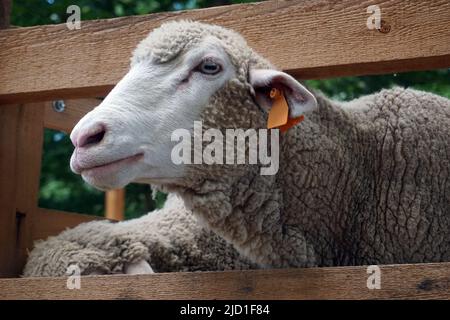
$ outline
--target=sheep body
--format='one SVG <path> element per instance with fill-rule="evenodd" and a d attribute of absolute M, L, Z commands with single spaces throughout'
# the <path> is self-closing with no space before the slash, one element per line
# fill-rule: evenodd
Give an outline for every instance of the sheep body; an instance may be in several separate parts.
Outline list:
<path fill-rule="evenodd" d="M 409 89 L 393 88 L 346 103 L 332 101 L 317 93 L 318 109 L 307 114 L 305 120 L 280 137 L 280 170 L 274 176 L 260 176 L 259 166 L 243 165 L 191 165 L 186 168 L 184 176 L 171 183 L 152 182 L 155 188 L 179 194 L 187 207 L 202 225 L 230 243 L 244 256 L 260 267 L 294 267 L 450 261 L 450 142 L 450 100 L 432 94 Z M 132 59 L 132 65 L 149 60 L 161 64 L 168 63 L 183 52 L 193 49 L 207 37 L 214 37 L 219 40 L 234 65 L 236 76 L 211 96 L 199 115 L 205 131 L 210 128 L 265 128 L 267 116 L 255 102 L 254 89 L 248 79 L 251 69 L 274 68 L 270 63 L 248 47 L 241 36 L 227 29 L 195 22 L 182 21 L 165 24 L 151 33 L 137 48 Z M 155 221 L 149 217 L 149 227 L 138 237 L 143 241 L 141 257 L 148 260 L 154 269 L 168 271 L 185 270 L 190 260 L 178 257 L 167 243 L 167 238 L 176 237 L 183 228 L 164 229 L 152 227 Z M 211 269 L 227 267 L 249 267 L 248 263 L 241 264 L 240 257 L 232 251 L 230 260 L 225 264 L 198 260 L 191 269 Z M 183 254 L 194 249 L 194 256 L 200 255 L 196 242 L 191 239 Z M 77 241 L 81 234 L 81 226 L 78 232 L 74 232 L 70 242 Z M 120 226 L 131 226 L 135 222 L 126 222 Z M 34 251 L 44 250 L 45 242 Z M 212 236 L 212 243 L 223 241 Z M 86 224 L 83 228 L 89 228 L 97 223 Z M 158 260 L 167 268 L 156 266 Z M 102 240 L 115 237 L 101 235 Z M 217 245 L 211 244 L 212 251 L 217 250 Z M 169 248 L 169 256 L 161 248 Z M 98 266 L 109 263 L 106 258 Z M 171 220 L 172 226 L 176 225 L 178 220 Z M 102 252 L 110 253 L 110 246 Z M 107 271 L 116 269 L 108 266 Z M 186 210 L 183 205 L 178 210 Z"/>

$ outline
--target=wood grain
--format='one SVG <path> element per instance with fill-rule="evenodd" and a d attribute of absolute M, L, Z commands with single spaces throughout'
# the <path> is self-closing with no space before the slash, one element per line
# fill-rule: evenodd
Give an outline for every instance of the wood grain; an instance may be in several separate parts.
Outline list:
<path fill-rule="evenodd" d="M 44 123 L 44 127 L 65 132 L 70 133 L 76 124 L 83 116 L 94 108 L 101 103 L 100 99 L 92 99 L 74 99 L 64 100 L 65 107 L 63 111 L 59 112 L 55 111 L 53 106 L 53 102 L 46 102 L 45 105 Z"/>
<path fill-rule="evenodd" d="M 0 0 L 0 29 L 1 29 L 9 27 L 10 22 L 11 4 L 11 0 Z"/>
<path fill-rule="evenodd" d="M 432 299 L 450 299 L 450 263 L 432 264 L 400 265 L 381 266 L 381 289 L 368 289 L 366 284 L 368 276 L 366 267 L 315 268 L 216 272 L 171 273 L 134 276 L 119 275 L 113 276 L 89 276 L 81 278 L 81 290 L 69 290 L 66 286 L 67 278 L 40 278 L 0 279 L 0 299 L 163 299 Z"/>
<path fill-rule="evenodd" d="M 15 101 L 40 100 L 64 98 L 103 96 L 126 73 L 133 48 L 153 29 L 168 20 L 188 18 L 226 26 L 242 33 L 247 39 L 250 45 L 281 68 L 301 78 L 332 77 L 347 75 L 373 74 L 450 67 L 450 2 L 446 0 L 384 0 L 376 1 L 344 0 L 272 1 L 228 6 L 182 12 L 175 12 L 93 21 L 83 21 L 81 30 L 68 30 L 64 24 L 5 30 L 0 31 L 0 103 Z M 390 29 L 387 33 L 367 29 L 366 22 L 369 16 L 365 9 L 372 4 L 380 5 L 383 20 Z"/>
<path fill-rule="evenodd" d="M 34 221 L 33 217 L 37 207 L 38 192 L 43 136 L 43 103 L 34 103 L 25 105 L 9 106 L 1 109 L 0 120 L 1 133 L 0 140 L 0 204 L 1 208 L 0 215 L 1 240 L 0 245 L 2 253 L 0 259 L 0 276 L 7 276 L 19 274 L 26 260 L 27 250 L 31 249 L 32 244 L 31 231 Z"/>
<path fill-rule="evenodd" d="M 0 277 L 11 277 L 17 275 L 17 271 L 15 259 L 15 248 L 17 240 L 16 209 L 15 197 L 16 187 L 16 177 L 15 179 L 17 154 L 16 153 L 16 146 L 18 138 L 17 133 L 19 125 L 20 113 L 20 106 L 16 105 L 10 105 L 0 108 Z"/>
<path fill-rule="evenodd" d="M 37 223 L 36 214 L 38 202 L 40 181 L 41 162 L 43 146 L 43 102 L 26 104 L 22 106 L 21 111 L 20 124 L 18 132 L 19 139 L 17 146 L 16 171 L 16 210 L 20 218 L 17 223 L 18 240 L 16 244 L 16 258 L 18 271 L 21 271 L 25 264 L 28 252 L 33 247 L 32 230 L 34 223 Z"/>
<path fill-rule="evenodd" d="M 57 235 L 68 228 L 73 228 L 81 223 L 104 219 L 101 217 L 95 216 L 61 211 L 42 208 L 37 208 L 35 216 L 36 223 L 34 223 L 32 231 L 32 240 L 46 239 L 48 237 Z"/>

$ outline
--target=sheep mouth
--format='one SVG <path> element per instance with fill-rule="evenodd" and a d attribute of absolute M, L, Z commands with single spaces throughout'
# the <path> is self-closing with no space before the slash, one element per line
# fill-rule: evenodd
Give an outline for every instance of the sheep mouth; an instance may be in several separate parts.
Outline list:
<path fill-rule="evenodd" d="M 93 166 L 89 167 L 80 167 L 76 168 L 76 171 L 81 174 L 97 174 L 101 173 L 114 171 L 120 168 L 120 167 L 130 165 L 135 162 L 141 159 L 144 155 L 143 153 L 139 153 L 132 156 L 130 156 L 101 164 L 97 164 Z"/>

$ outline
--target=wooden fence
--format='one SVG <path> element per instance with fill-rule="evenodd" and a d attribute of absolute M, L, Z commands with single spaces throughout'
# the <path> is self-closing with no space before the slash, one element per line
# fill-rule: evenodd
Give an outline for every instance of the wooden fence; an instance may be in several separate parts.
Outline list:
<path fill-rule="evenodd" d="M 0 276 L 11 279 L 0 279 L 0 298 L 217 298 L 239 299 L 304 298 L 450 298 L 450 263 L 382 266 L 382 290 L 369 290 L 366 285 L 368 275 L 365 267 L 321 268 L 303 269 L 161 274 L 141 276 L 96 276 L 83 278 L 83 290 L 67 290 L 66 278 L 17 279 L 35 239 L 42 239 L 95 217 L 38 208 L 37 202 L 44 127 L 69 131 L 81 116 L 97 104 L 95 97 L 104 96 L 126 72 L 131 52 L 137 43 L 162 22 L 174 19 L 193 19 L 230 27 L 243 34 L 251 46 L 286 71 L 300 78 L 318 78 L 385 73 L 450 67 L 450 2 L 446 0 L 388 0 L 370 1 L 348 0 L 312 0 L 308 1 L 269 1 L 260 3 L 235 5 L 183 12 L 174 12 L 96 21 L 83 21 L 81 30 L 69 31 L 65 24 L 0 30 Z M 366 8 L 372 4 L 379 5 L 382 15 L 382 29 L 369 30 L 366 25 L 368 15 Z M 65 112 L 55 112 L 51 101 L 65 100 Z"/>

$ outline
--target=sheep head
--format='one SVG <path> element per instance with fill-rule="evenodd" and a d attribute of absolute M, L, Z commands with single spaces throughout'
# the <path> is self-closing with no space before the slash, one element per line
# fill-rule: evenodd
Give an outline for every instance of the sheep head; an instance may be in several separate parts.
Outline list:
<path fill-rule="evenodd" d="M 101 189 L 120 188 L 131 182 L 140 182 L 156 184 L 181 184 L 186 180 L 214 175 L 223 176 L 226 169 L 228 176 L 239 176 L 250 166 L 224 166 L 218 171 L 216 165 L 180 165 L 171 162 L 171 153 L 177 142 L 171 140 L 173 132 L 178 129 L 193 131 L 194 121 L 202 121 L 203 129 L 215 128 L 221 130 L 228 128 L 266 128 L 267 113 L 271 105 L 268 93 L 272 87 L 283 88 L 293 117 L 315 108 L 315 97 L 292 77 L 275 69 L 270 63 L 251 49 L 240 35 L 222 27 L 195 22 L 179 21 L 164 24 L 150 33 L 137 47 L 132 57 L 130 70 L 108 95 L 101 104 L 82 118 L 72 132 L 71 139 L 75 147 L 71 160 L 71 169 L 82 176 L 85 181 Z"/>

